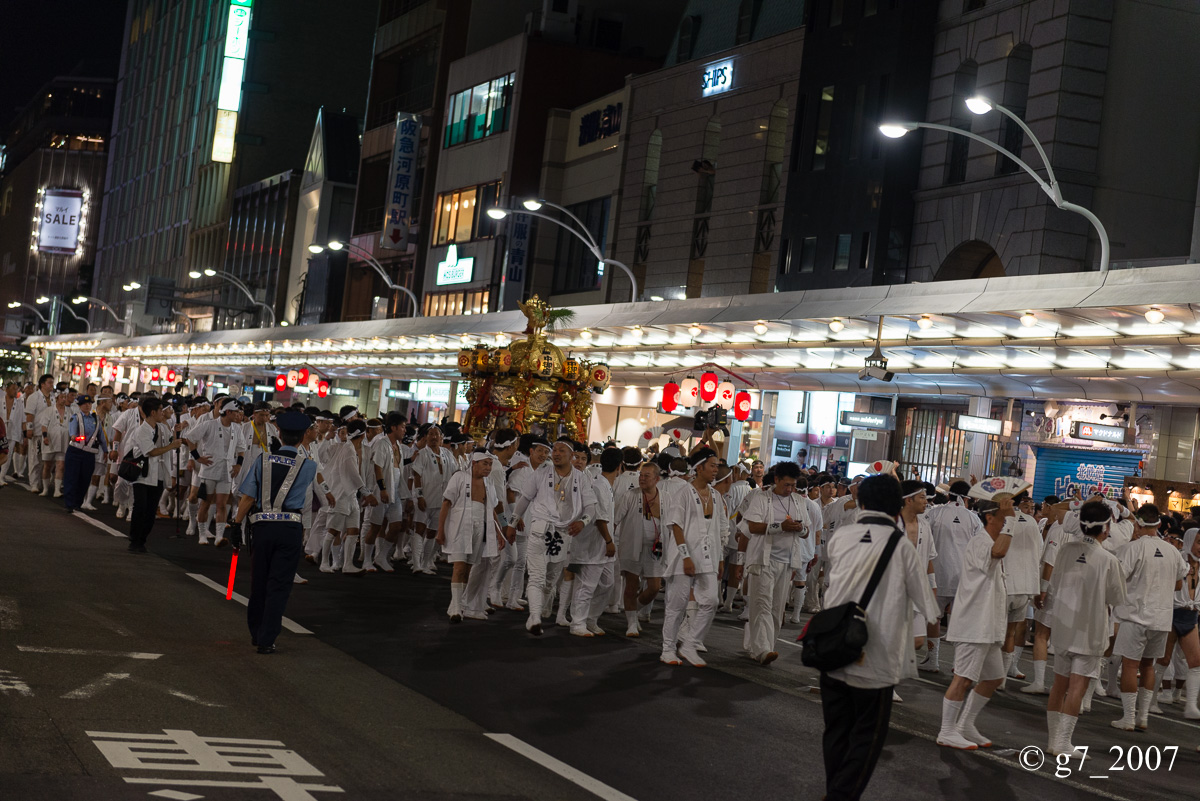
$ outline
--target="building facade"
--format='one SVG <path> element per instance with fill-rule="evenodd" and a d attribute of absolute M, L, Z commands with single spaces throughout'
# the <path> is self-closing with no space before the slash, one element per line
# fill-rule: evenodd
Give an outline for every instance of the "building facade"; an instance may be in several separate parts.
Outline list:
<path fill-rule="evenodd" d="M 623 120 L 627 145 L 616 237 L 617 259 L 631 267 L 647 299 L 672 299 L 765 292 L 773 288 L 789 171 L 788 164 L 804 38 L 803 3 L 776 1 L 732 3 L 691 0 L 676 30 L 667 64 L 663 69 L 630 79 L 630 107 Z M 625 299 L 628 283 L 622 275 L 613 275 L 613 298 Z"/>
<path fill-rule="evenodd" d="M 332 5 L 312 0 L 129 0 L 112 130 L 112 151 L 100 235 L 96 292 L 109 303 L 123 299 L 123 287 L 151 276 L 174 280 L 187 308 L 204 306 L 200 299 L 212 296 L 211 279 L 202 272 L 224 264 L 234 190 L 303 166 L 318 109 L 324 105 L 362 114 L 377 3 L 359 0 Z M 177 318 L 140 319 L 141 327 L 168 330 L 182 324 Z M 274 286 L 264 287 L 272 307 L 282 302 Z M 324 56 L 336 42 L 337 58 Z M 202 273 L 199 283 L 188 277 L 193 270 Z"/>
<path fill-rule="evenodd" d="M 4 334 L 17 336 L 41 326 L 41 322 L 28 307 L 9 308 L 7 304 L 20 302 L 36 306 L 63 331 L 83 330 L 83 325 L 70 314 L 35 301 L 41 297 L 56 297 L 67 301 L 79 294 L 91 295 L 97 236 L 96 222 L 104 189 L 114 91 L 112 78 L 87 74 L 99 69 L 99 65 L 81 64 L 74 74 L 53 79 L 15 116 L 5 143 L 5 164 L 0 176 L 0 300 Z M 86 318 L 86 307 L 75 310 Z"/>

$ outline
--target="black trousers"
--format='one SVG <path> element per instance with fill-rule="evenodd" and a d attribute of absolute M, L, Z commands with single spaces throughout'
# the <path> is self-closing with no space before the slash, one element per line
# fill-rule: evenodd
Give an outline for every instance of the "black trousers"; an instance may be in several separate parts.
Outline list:
<path fill-rule="evenodd" d="M 892 704 L 893 687 L 874 689 L 858 689 L 823 674 L 820 681 L 821 697 L 825 728 L 822 741 L 826 776 L 826 801 L 857 801 L 864 792 L 886 740 Z"/>
<path fill-rule="evenodd" d="M 130 520 L 130 530 L 129 537 L 131 545 L 144 546 L 155 522 L 157 509 L 163 490 L 163 484 L 160 480 L 156 485 L 133 483 L 134 503 Z"/>
<path fill-rule="evenodd" d="M 68 445 L 64 459 L 64 473 L 63 484 L 64 502 L 66 509 L 71 510 L 79 508 L 84 500 L 95 466 L 95 454 Z"/>
<path fill-rule="evenodd" d="M 247 608 L 247 620 L 252 640 L 262 647 L 273 645 L 281 630 L 284 613 L 292 588 L 297 566 L 303 551 L 303 526 L 298 523 L 257 523 L 252 528 L 252 582 Z"/>

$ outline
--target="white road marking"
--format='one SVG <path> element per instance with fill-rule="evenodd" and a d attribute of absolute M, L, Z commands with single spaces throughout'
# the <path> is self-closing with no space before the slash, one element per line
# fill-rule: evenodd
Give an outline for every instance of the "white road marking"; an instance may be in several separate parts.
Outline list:
<path fill-rule="evenodd" d="M 99 692 L 111 686 L 120 680 L 126 680 L 130 678 L 130 673 L 107 673 L 87 684 L 61 696 L 62 698 L 75 700 L 91 698 Z"/>
<path fill-rule="evenodd" d="M 0 670 L 0 693 L 6 693 L 11 691 L 23 696 L 32 697 L 33 693 L 29 686 L 22 680 L 7 670 Z"/>
<path fill-rule="evenodd" d="M 169 799 L 169 801 L 197 801 L 204 796 L 173 790 L 150 791 L 149 795 L 161 798 Z"/>
<path fill-rule="evenodd" d="M 147 660 L 155 660 L 163 656 L 162 654 L 138 652 L 127 652 L 103 650 L 25 646 L 17 645 L 18 650 L 23 652 L 32 653 L 65 655 L 88 655 L 105 656 Z"/>
<path fill-rule="evenodd" d="M 570 781 L 605 801 L 636 801 L 632 797 L 621 792 L 554 758 L 542 751 L 509 734 L 497 733 L 485 733 L 484 736 L 508 748 Z"/>
<path fill-rule="evenodd" d="M 227 587 L 220 584 L 200 574 L 188 573 L 187 575 L 195 580 L 208 587 L 217 591 L 223 595 L 227 592 Z M 282 620 L 283 627 L 292 632 L 298 634 L 312 634 L 312 632 L 289 618 L 285 617 Z M 248 605 L 248 599 L 244 596 L 235 592 L 232 597 L 232 599 L 243 605 Z"/>
<path fill-rule="evenodd" d="M 13 630 L 20 628 L 21 622 L 20 614 L 17 602 L 15 598 L 7 597 L 0 597 L 0 630 Z"/>
<path fill-rule="evenodd" d="M 72 516 L 83 521 L 109 534 L 114 537 L 123 538 L 127 538 L 127 535 L 90 516 L 77 511 Z"/>

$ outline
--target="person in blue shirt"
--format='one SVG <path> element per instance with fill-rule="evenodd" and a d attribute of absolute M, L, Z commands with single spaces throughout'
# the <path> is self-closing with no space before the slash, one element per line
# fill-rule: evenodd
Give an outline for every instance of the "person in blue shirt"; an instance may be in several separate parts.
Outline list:
<path fill-rule="evenodd" d="M 87 395 L 81 395 L 76 398 L 77 411 L 68 418 L 68 440 L 64 461 L 63 487 L 64 505 L 69 514 L 82 507 L 94 473 L 98 454 L 102 460 L 107 453 L 107 445 L 100 425 L 92 409 L 92 398 Z"/>
<path fill-rule="evenodd" d="M 240 483 L 241 498 L 232 523 L 226 534 L 235 548 L 240 548 L 242 539 L 241 524 L 249 517 L 251 528 L 247 544 L 252 556 L 251 590 L 247 610 L 247 620 L 252 642 L 260 654 L 276 653 L 275 642 L 282 627 L 282 620 L 299 560 L 303 552 L 302 513 L 317 472 L 316 463 L 298 454 L 298 446 L 312 420 L 302 412 L 290 411 L 277 414 L 276 421 L 282 444 L 276 453 L 265 453 L 248 464 Z"/>

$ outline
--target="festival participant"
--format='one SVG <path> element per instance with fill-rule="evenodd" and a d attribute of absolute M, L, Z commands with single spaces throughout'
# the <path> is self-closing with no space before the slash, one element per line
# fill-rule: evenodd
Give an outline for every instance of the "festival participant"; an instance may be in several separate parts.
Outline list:
<path fill-rule="evenodd" d="M 1109 638 L 1108 606 L 1125 602 L 1125 588 L 1119 561 L 1102 546 L 1109 532 L 1111 512 L 1103 502 L 1093 501 L 1083 505 L 1077 514 L 1082 535 L 1058 547 L 1055 567 L 1048 583 L 1048 607 L 1050 611 L 1050 641 L 1055 651 L 1054 680 L 1047 703 L 1048 751 L 1052 756 L 1071 754 L 1076 750 L 1071 741 L 1088 685 L 1099 673 Z"/>
<path fill-rule="evenodd" d="M 440 516 L 440 503 L 450 477 L 457 469 L 457 462 L 452 452 L 443 446 L 443 437 L 441 428 L 426 423 L 419 432 L 419 441 L 423 440 L 423 446 L 416 452 L 412 466 L 418 539 L 413 541 L 409 564 L 413 571 L 435 576 L 434 557 L 435 540 Z"/>
<path fill-rule="evenodd" d="M 352 559 L 347 560 L 345 551 L 348 543 L 351 557 L 361 515 L 358 494 L 363 485 L 359 461 L 361 438 L 365 433 L 366 425 L 360 418 L 348 422 L 338 421 L 335 435 L 321 452 L 322 472 L 336 501 L 327 519 L 327 533 L 322 541 L 320 571 L 326 573 L 343 572 L 347 575 L 362 575 L 361 571 L 354 572 Z M 351 571 L 345 571 L 346 561 L 350 561 Z M 334 559 L 334 548 L 341 558 Z"/>
<path fill-rule="evenodd" d="M 1042 503 L 1042 513 L 1046 524 L 1042 554 L 1039 593 L 1034 599 L 1035 610 L 1034 615 L 1035 627 L 1032 660 L 1033 680 L 1019 691 L 1026 694 L 1048 694 L 1049 689 L 1044 682 L 1048 656 L 1048 647 L 1051 630 L 1049 610 L 1046 603 L 1047 591 L 1057 557 L 1057 551 L 1065 539 L 1062 520 L 1066 510 L 1057 496 L 1047 496 Z"/>
<path fill-rule="evenodd" d="M 803 570 L 811 558 L 805 542 L 815 535 L 806 500 L 796 488 L 802 472 L 796 462 L 784 461 L 773 465 L 775 479 L 770 491 L 751 494 L 742 516 L 750 536 L 745 550 L 746 596 L 750 617 L 744 629 L 743 646 L 753 660 L 766 666 L 778 658 L 775 642 L 778 637 L 794 572 Z"/>
<path fill-rule="evenodd" d="M 506 524 L 505 537 L 515 544 L 514 554 L 518 557 L 510 569 L 510 575 L 503 578 L 500 587 L 500 599 L 508 610 L 524 611 L 526 602 L 522 600 L 525 584 L 525 574 L 528 555 L 528 531 L 517 511 L 518 504 L 525 508 L 534 501 L 539 485 L 535 475 L 551 456 L 551 445 L 544 437 L 531 434 L 521 435 L 518 453 L 513 457 L 508 479 L 508 489 L 512 502 Z"/>
<path fill-rule="evenodd" d="M 6 477 L 18 478 L 24 471 L 24 462 L 26 447 L 26 441 L 23 435 L 25 418 L 24 413 L 24 399 L 19 385 L 15 382 L 10 382 L 6 385 L 4 399 L 0 406 L 0 419 L 5 427 L 10 444 L 9 458 L 0 469 L 0 487 L 8 484 Z"/>
<path fill-rule="evenodd" d="M 1039 581 L 1040 558 L 1044 546 L 1038 526 L 1032 516 L 1016 508 L 1007 523 L 1012 541 L 1004 561 L 1005 583 L 1007 598 L 1007 627 L 1002 653 L 1006 677 L 1024 679 L 1025 675 L 1019 669 L 1019 662 L 1026 641 L 1028 628 L 1027 615 L 1034 596 L 1040 592 Z M 1027 491 L 1014 498 L 1014 506 L 1029 505 L 1029 495 Z M 1002 681 L 999 689 L 1003 690 L 1006 683 Z"/>
<path fill-rule="evenodd" d="M 1185 676 L 1183 699 L 1185 704 L 1184 717 L 1188 719 L 1200 719 L 1200 711 L 1197 707 L 1197 697 L 1200 692 L 1200 633 L 1197 626 L 1198 609 L 1200 608 L 1200 547 L 1200 528 L 1191 528 L 1186 532 L 1182 545 L 1182 553 L 1189 569 L 1181 587 L 1174 595 L 1172 627 L 1168 635 L 1165 655 L 1158 661 L 1159 667 L 1166 667 L 1182 657 L 1183 664 L 1175 664 L 1175 687 L 1178 688 L 1180 675 Z M 1163 703 L 1172 703 L 1173 697 Z"/>
<path fill-rule="evenodd" d="M 544 617 L 550 617 L 553 610 L 555 592 L 558 588 L 558 612 L 555 618 L 555 625 L 569 627 L 568 611 L 571 607 L 576 587 L 575 576 L 577 565 L 569 558 L 577 537 L 573 537 L 567 541 L 564 551 L 566 556 L 560 582 L 551 584 L 545 602 Z M 589 483 L 593 483 L 593 476 L 587 472 L 590 462 L 590 453 L 586 445 L 576 440 L 570 440 L 573 451 L 572 458 L 572 466 L 584 474 Z"/>
<path fill-rule="evenodd" d="M 646 462 L 640 466 L 638 473 L 638 491 L 620 494 L 615 498 L 614 521 L 618 535 L 620 564 L 625 583 L 623 607 L 627 625 L 626 637 L 640 637 L 639 611 L 650 604 L 660 591 L 665 567 L 662 558 L 664 544 L 663 509 L 667 505 L 660 492 L 661 470 L 655 462 Z"/>
<path fill-rule="evenodd" d="M 464 596 L 464 609 L 482 613 L 501 606 L 498 575 L 501 571 L 501 565 L 512 561 L 508 551 L 516 551 L 515 540 L 511 541 L 499 534 L 505 541 L 501 543 L 497 554 L 483 558 L 470 572 Z M 519 436 L 513 429 L 505 428 L 493 432 L 488 450 L 492 465 L 487 479 L 500 507 L 498 513 L 499 531 L 503 531 L 512 512 L 506 473 L 519 445 Z M 495 603 L 489 603 L 489 594 Z"/>
<path fill-rule="evenodd" d="M 1123 717 L 1111 723 L 1112 727 L 1128 731 L 1148 728 L 1149 709 L 1155 687 L 1155 662 L 1166 654 L 1167 638 L 1171 629 L 1175 594 L 1183 588 L 1183 579 L 1188 575 L 1188 567 L 1179 551 L 1158 538 L 1159 510 L 1152 504 L 1144 504 L 1137 511 L 1132 539 L 1116 551 L 1126 583 L 1126 602 L 1112 607 L 1118 628 L 1112 654 L 1122 659 L 1120 688 Z"/>
<path fill-rule="evenodd" d="M 542 635 L 542 620 L 545 601 L 565 566 L 569 539 L 578 535 L 595 517 L 596 502 L 592 485 L 572 463 L 574 451 L 572 440 L 564 437 L 555 442 L 551 450 L 550 461 L 537 469 L 532 476 L 534 491 L 531 497 L 523 493 L 514 506 L 515 521 L 510 521 L 505 537 L 515 536 L 515 527 L 524 521 L 528 533 L 527 564 L 528 582 L 526 592 L 529 608 L 525 629 L 535 636 Z"/>
<path fill-rule="evenodd" d="M 209 510 L 215 508 L 216 525 L 215 541 L 218 548 L 228 544 L 225 533 L 230 494 L 232 486 L 232 471 L 239 431 L 235 424 L 236 415 L 241 411 L 240 403 L 230 397 L 220 405 L 217 417 L 208 419 L 188 428 L 185 438 L 193 460 L 198 466 L 200 485 L 193 490 L 200 500 L 196 519 L 200 545 L 208 545 L 210 541 L 207 524 Z"/>
<path fill-rule="evenodd" d="M 689 455 L 687 462 L 694 477 L 677 499 L 669 499 L 664 515 L 665 528 L 671 533 L 666 538 L 666 609 L 664 617 L 662 654 L 659 661 L 678 666 L 681 658 L 697 668 L 707 666 L 699 652 L 714 616 L 717 602 L 717 581 L 723 549 L 721 538 L 725 516 L 722 498 L 711 487 L 717 471 L 717 455 L 711 448 L 702 448 Z M 697 611 L 682 642 L 678 639 L 690 598 L 695 600 Z"/>
<path fill-rule="evenodd" d="M 940 745 L 966 750 L 991 746 L 991 740 L 980 733 L 974 725 L 977 717 L 1005 676 L 1000 649 L 1005 636 L 1007 614 L 1002 562 L 1011 544 L 1011 537 L 1005 529 L 1007 520 L 1013 515 L 1011 494 L 1001 494 L 998 502 L 994 497 L 975 500 L 975 510 L 984 527 L 964 545 L 961 554 L 961 574 L 954 598 L 954 608 L 946 638 L 956 644 L 953 678 L 943 700 L 941 728 L 936 741 Z"/>
<path fill-rule="evenodd" d="M 40 377 L 34 390 L 26 396 L 24 404 L 24 423 L 23 427 L 28 446 L 28 475 L 30 491 L 36 494 L 42 492 L 44 471 L 42 453 L 43 439 L 41 435 L 41 426 L 38 420 L 43 411 L 52 408 L 54 401 L 52 394 L 54 386 L 53 375 L 45 374 Z"/>
<path fill-rule="evenodd" d="M 742 462 L 736 462 L 731 466 L 730 487 L 725 493 L 724 498 L 733 530 L 733 534 L 726 547 L 725 559 L 726 571 L 725 582 L 722 588 L 722 603 L 719 610 L 732 614 L 734 600 L 739 591 L 739 581 L 732 578 L 733 572 L 741 563 L 737 562 L 738 544 L 738 525 L 741 520 L 742 505 L 752 489 L 748 481 L 750 474 L 750 466 Z"/>
<path fill-rule="evenodd" d="M 385 432 L 384 421 L 378 417 L 367 420 L 367 431 L 362 450 L 362 468 L 364 475 L 364 483 L 377 503 L 364 508 L 362 547 L 362 568 L 367 573 L 376 573 L 380 569 L 376 562 L 376 552 L 383 554 L 386 549 L 383 544 L 376 548 L 376 540 L 385 531 L 388 509 L 397 495 L 393 472 L 396 457 L 392 441 Z M 389 564 L 387 572 L 393 572 Z"/>
<path fill-rule="evenodd" d="M 463 597 L 472 568 L 483 558 L 496 556 L 500 550 L 499 533 L 500 527 L 497 518 L 501 505 L 493 487 L 487 480 L 493 465 L 491 455 L 484 449 L 477 449 L 472 455 L 469 469 L 456 471 L 447 481 L 440 510 L 435 541 L 447 555 L 452 568 L 451 587 L 451 601 L 447 611 L 451 623 L 460 623 L 464 616 L 474 619 L 487 620 L 487 615 L 481 610 L 463 608 Z"/>
<path fill-rule="evenodd" d="M 919 563 L 924 571 L 931 591 L 929 596 L 936 598 L 937 584 L 934 564 L 937 554 L 926 512 L 928 497 L 926 485 L 922 481 L 909 479 L 901 482 L 902 503 L 900 527 L 916 550 Z M 914 603 L 912 628 L 914 648 L 919 661 L 928 657 L 926 642 L 929 622 L 921 612 L 921 603 Z"/>
<path fill-rule="evenodd" d="M 68 438 L 69 407 L 72 396 L 65 392 L 57 392 L 48 405 L 39 412 L 35 421 L 41 439 L 42 481 L 44 488 L 42 495 L 46 497 L 63 497 L 63 479 Z"/>
<path fill-rule="evenodd" d="M 970 540 L 979 534 L 982 528 L 978 518 L 970 512 L 968 497 L 972 486 L 965 481 L 955 480 L 948 488 L 948 502 L 934 508 L 928 515 L 935 549 L 939 556 L 934 562 L 937 591 L 939 629 L 936 636 L 928 637 L 928 656 L 917 668 L 926 672 L 940 672 L 940 621 L 949 611 L 956 594 L 962 569 L 962 552 Z"/>
<path fill-rule="evenodd" d="M 571 635 L 583 637 L 603 636 L 605 632 L 598 624 L 598 618 L 606 606 L 614 578 L 616 544 L 615 539 L 613 486 L 621 469 L 622 453 L 618 448 L 602 450 L 599 456 L 599 472 L 590 477 L 596 500 L 595 519 L 579 533 L 571 544 L 571 563 L 579 567 L 574 597 L 571 603 Z"/>

